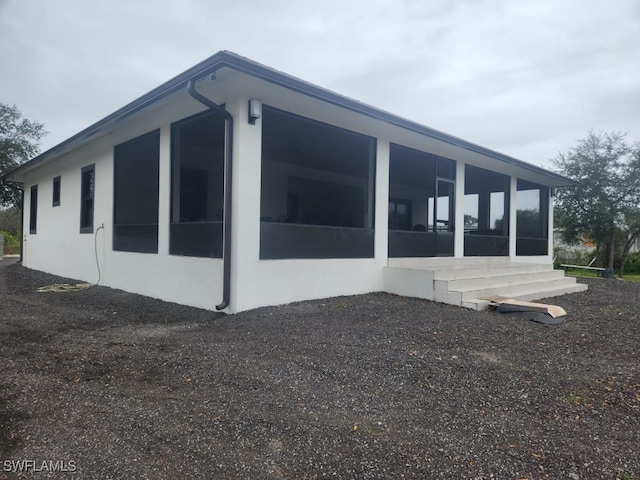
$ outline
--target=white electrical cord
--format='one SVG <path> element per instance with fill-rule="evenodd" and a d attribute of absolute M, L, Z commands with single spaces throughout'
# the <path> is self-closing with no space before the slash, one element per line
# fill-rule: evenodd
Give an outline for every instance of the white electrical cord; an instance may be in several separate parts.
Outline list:
<path fill-rule="evenodd" d="M 101 271 L 99 263 L 97 243 L 97 234 L 100 229 L 104 230 L 104 226 L 102 225 L 96 229 L 94 236 L 94 249 L 96 264 L 98 272 L 98 278 L 97 282 L 93 283 L 62 284 L 54 284 L 41 287 L 37 289 L 38 292 L 43 293 L 52 292 L 59 293 L 76 292 L 85 290 L 99 284 L 101 280 Z"/>

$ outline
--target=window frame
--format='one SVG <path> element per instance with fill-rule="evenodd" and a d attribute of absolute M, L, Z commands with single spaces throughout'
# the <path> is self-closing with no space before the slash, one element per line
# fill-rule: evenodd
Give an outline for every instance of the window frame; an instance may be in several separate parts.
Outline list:
<path fill-rule="evenodd" d="M 60 203 L 61 189 L 61 176 L 57 176 L 53 178 L 52 186 L 53 185 L 52 201 L 52 205 L 53 207 L 60 206 L 61 202 Z"/>
<path fill-rule="evenodd" d="M 95 199 L 95 163 L 81 168 L 80 191 L 80 234 L 93 233 L 94 229 Z M 85 187 L 85 175 L 90 173 L 93 181 L 93 191 L 91 191 L 91 209 L 89 214 L 87 211 L 87 199 L 85 199 L 85 190 L 90 187 Z M 90 218 L 85 219 L 86 215 L 90 215 Z"/>

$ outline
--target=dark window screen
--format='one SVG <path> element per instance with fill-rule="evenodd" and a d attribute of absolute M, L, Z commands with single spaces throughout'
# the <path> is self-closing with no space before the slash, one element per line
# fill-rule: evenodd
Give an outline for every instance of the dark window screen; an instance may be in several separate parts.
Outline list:
<path fill-rule="evenodd" d="M 53 195 L 52 204 L 54 207 L 60 205 L 60 196 L 61 178 L 62 177 L 58 176 L 53 179 Z"/>
<path fill-rule="evenodd" d="M 510 176 L 469 165 L 465 165 L 465 186 L 464 209 L 465 225 L 464 252 L 465 256 L 504 256 L 509 255 L 509 226 Z"/>
<path fill-rule="evenodd" d="M 389 207 L 388 216 L 389 214 L 388 225 L 390 230 L 412 230 L 412 226 L 411 222 L 412 218 L 412 202 L 409 200 L 390 198 L 388 203 Z M 426 231 L 426 227 L 422 226 L 417 226 L 416 231 Z"/>
<path fill-rule="evenodd" d="M 83 168 L 81 172 L 81 208 L 80 229 L 80 233 L 93 233 L 94 205 L 95 183 L 95 165 L 92 164 Z"/>
<path fill-rule="evenodd" d="M 158 253 L 159 160 L 159 150 L 160 134 L 157 130 L 115 147 L 114 162 L 114 218 L 113 249 L 119 251 L 126 251 L 146 253 Z"/>
<path fill-rule="evenodd" d="M 217 112 L 207 112 L 183 120 L 172 125 L 171 139 L 172 143 L 171 172 L 172 195 L 171 202 L 170 250 L 173 255 L 222 258 L 223 237 L 224 177 L 224 156 L 225 118 Z"/>
<path fill-rule="evenodd" d="M 452 256 L 454 247 L 455 189 L 456 167 L 455 161 L 432 154 L 391 143 L 389 162 L 389 195 L 388 253 L 389 257 L 415 257 Z"/>
<path fill-rule="evenodd" d="M 375 140 L 366 136 L 265 106 L 263 110 L 260 259 L 312 258 L 373 258 L 373 248 L 375 152 Z"/>
<path fill-rule="evenodd" d="M 33 185 L 30 190 L 30 209 L 29 226 L 29 230 L 30 234 L 36 234 L 37 228 L 37 213 L 38 191 L 38 185 Z"/>
<path fill-rule="evenodd" d="M 518 179 L 517 184 L 516 209 L 516 254 L 525 256 L 532 255 L 547 255 L 549 251 L 548 233 L 549 187 Z"/>

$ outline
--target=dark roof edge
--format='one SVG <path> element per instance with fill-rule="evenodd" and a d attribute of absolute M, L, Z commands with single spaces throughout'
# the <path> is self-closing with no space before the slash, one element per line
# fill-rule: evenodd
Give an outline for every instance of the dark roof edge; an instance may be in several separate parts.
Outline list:
<path fill-rule="evenodd" d="M 64 141 L 39 155 L 0 178 L 14 176 L 24 170 L 32 167 L 76 141 L 92 136 L 105 126 L 128 116 L 183 88 L 190 79 L 198 78 L 214 70 L 226 67 L 320 100 L 428 137 L 507 163 L 556 180 L 567 185 L 580 185 L 576 181 L 556 173 L 472 143 L 459 138 L 406 119 L 320 87 L 231 52 L 220 51 L 137 99 Z"/>

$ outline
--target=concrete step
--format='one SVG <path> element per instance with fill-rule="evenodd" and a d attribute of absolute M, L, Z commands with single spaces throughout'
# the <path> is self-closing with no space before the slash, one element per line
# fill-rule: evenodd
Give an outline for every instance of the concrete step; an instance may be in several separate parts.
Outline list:
<path fill-rule="evenodd" d="M 535 294 L 535 292 L 562 290 L 566 288 L 572 288 L 576 283 L 574 278 L 564 277 L 559 279 L 543 281 L 514 283 L 505 283 L 496 285 L 486 286 L 483 288 L 471 288 L 452 291 L 461 294 L 461 302 L 476 298 L 485 298 L 497 295 L 518 298 L 525 295 Z"/>
<path fill-rule="evenodd" d="M 444 289 L 456 291 L 474 288 L 483 288 L 497 285 L 545 281 L 549 281 L 564 278 L 564 272 L 560 270 L 546 269 L 521 269 L 514 271 L 507 271 L 503 270 L 488 272 L 478 272 L 478 276 L 463 275 L 465 276 L 443 280 L 434 278 L 434 289 L 439 290 Z"/>
<path fill-rule="evenodd" d="M 384 285 L 385 291 L 476 309 L 486 309 L 490 303 L 485 298 L 497 295 L 525 300 L 532 300 L 586 290 L 586 285 L 577 284 L 574 277 L 565 277 L 563 270 L 554 270 L 551 264 L 510 263 L 508 258 L 500 257 L 484 257 L 450 258 L 428 259 L 389 259 L 389 265 L 385 268 Z"/>
<path fill-rule="evenodd" d="M 473 266 L 508 265 L 511 263 L 509 257 L 500 256 L 502 257 L 466 257 L 462 258 L 448 257 L 402 258 L 388 258 L 387 266 L 397 268 L 426 269 L 439 270 L 444 269 L 448 270 L 453 269 L 473 268 Z"/>
<path fill-rule="evenodd" d="M 430 300 L 434 300 L 433 277 L 433 271 L 424 269 L 419 269 L 395 267 L 384 267 L 383 272 L 383 279 L 384 291 L 394 294 Z"/>
<path fill-rule="evenodd" d="M 515 299 L 525 301 L 532 301 L 560 296 L 567 294 L 576 293 L 586 291 L 589 287 L 585 284 L 576 283 L 560 288 L 552 288 L 527 292 L 521 294 L 514 297 Z M 486 310 L 490 304 L 489 300 L 476 298 L 474 299 L 469 299 L 461 302 L 461 306 L 476 310 Z"/>
<path fill-rule="evenodd" d="M 554 288 L 546 290 L 541 290 L 535 291 L 528 293 L 521 294 L 516 297 L 518 300 L 529 301 L 537 300 L 545 298 L 549 298 L 563 295 L 571 293 L 575 293 L 585 291 L 588 289 L 588 285 L 578 283 L 574 283 L 574 284 L 561 289 Z"/>
<path fill-rule="evenodd" d="M 455 290 L 438 289 L 434 291 L 434 300 L 455 305 L 462 305 L 467 302 L 477 299 L 485 299 L 496 295 L 515 298 L 521 295 L 531 294 L 537 291 L 563 289 L 571 286 L 576 282 L 572 279 L 566 279 L 564 278 L 551 281 L 537 282 L 526 282 L 517 284 L 511 283 L 506 283 L 492 286 L 484 285 L 480 287 Z"/>
<path fill-rule="evenodd" d="M 446 280 L 467 278 L 482 277 L 490 275 L 526 273 L 544 271 L 553 271 L 552 265 L 528 264 L 523 264 L 513 263 L 511 264 L 497 264 L 481 265 L 448 269 L 440 269 L 434 270 L 434 279 L 441 280 Z"/>

